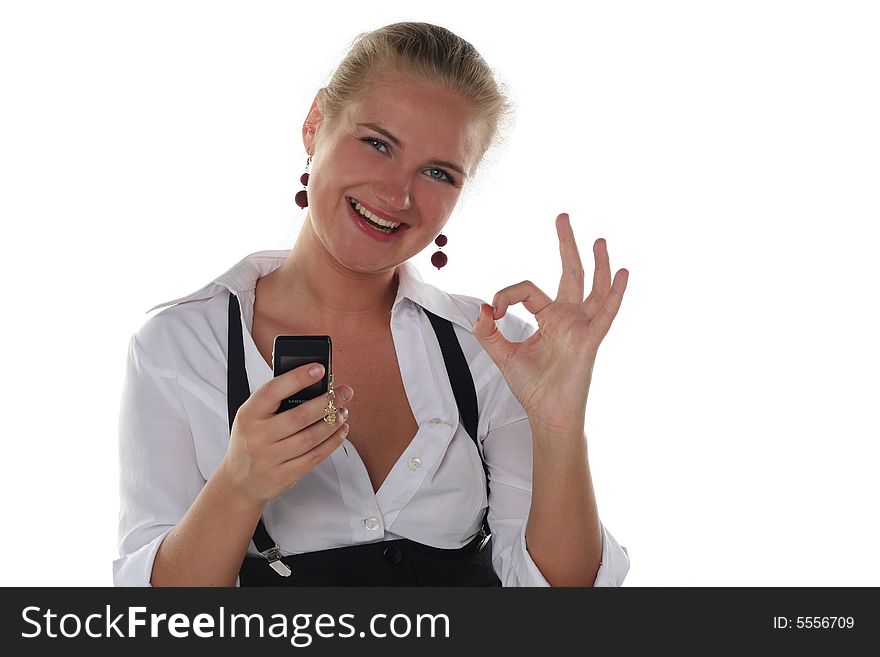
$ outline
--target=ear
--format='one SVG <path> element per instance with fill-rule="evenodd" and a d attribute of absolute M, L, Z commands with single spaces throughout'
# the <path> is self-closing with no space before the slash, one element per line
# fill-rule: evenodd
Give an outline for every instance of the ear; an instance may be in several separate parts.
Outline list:
<path fill-rule="evenodd" d="M 317 92 L 303 125 L 302 130 L 303 143 L 307 153 L 314 154 L 316 139 L 319 128 L 323 122 L 325 117 L 322 107 L 324 90 L 322 88 Z"/>

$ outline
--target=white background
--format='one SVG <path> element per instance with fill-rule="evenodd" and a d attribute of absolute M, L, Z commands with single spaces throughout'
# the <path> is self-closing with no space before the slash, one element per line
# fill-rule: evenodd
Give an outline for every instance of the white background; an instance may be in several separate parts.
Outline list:
<path fill-rule="evenodd" d="M 876 4 L 867 2 L 591 2 L 546 1 L 515 7 L 507 2 L 21 2 L 0 4 L 0 207 L 4 301 L 0 362 L 3 369 L 1 584 L 9 585 L 109 585 L 116 551 L 118 405 L 128 340 L 147 318 L 146 309 L 198 289 L 254 250 L 290 248 L 303 215 L 293 202 L 305 156 L 299 132 L 310 102 L 357 33 L 403 19 L 440 23 L 472 41 L 507 83 L 518 106 L 517 123 L 447 226 L 449 266 L 431 269 L 428 249 L 414 259 L 426 280 L 450 291 L 491 299 L 495 290 L 528 277 L 554 297 L 561 270 L 553 218 L 568 211 L 591 279 L 593 240 L 607 238 L 613 271 L 626 266 L 631 275 L 621 311 L 599 352 L 587 410 L 588 447 L 601 518 L 632 556 L 627 585 L 880 585 L 878 505 L 878 244 L 880 212 L 880 23 Z"/>

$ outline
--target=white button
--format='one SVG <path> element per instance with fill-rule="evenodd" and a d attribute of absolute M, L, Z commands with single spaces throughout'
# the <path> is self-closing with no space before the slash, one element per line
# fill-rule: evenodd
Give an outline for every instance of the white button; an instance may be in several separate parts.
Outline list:
<path fill-rule="evenodd" d="M 374 517 L 370 517 L 364 520 L 365 527 L 369 530 L 373 531 L 379 528 L 379 522 L 378 518 Z"/>
<path fill-rule="evenodd" d="M 412 471 L 416 471 L 420 469 L 422 462 L 419 457 L 414 457 L 409 459 L 408 464 L 408 468 Z"/>
<path fill-rule="evenodd" d="M 429 423 L 435 424 L 442 423 L 442 421 L 441 419 L 437 417 L 434 417 L 429 420 Z"/>

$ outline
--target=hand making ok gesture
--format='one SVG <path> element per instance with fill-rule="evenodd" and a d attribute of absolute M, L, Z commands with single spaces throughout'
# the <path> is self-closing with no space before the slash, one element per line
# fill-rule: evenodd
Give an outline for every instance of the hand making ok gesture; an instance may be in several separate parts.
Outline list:
<path fill-rule="evenodd" d="M 493 317 L 491 307 L 484 303 L 473 334 L 498 367 L 512 392 L 527 413 L 530 420 L 552 433 L 569 433 L 577 427 L 583 427 L 587 398 L 598 347 L 608 331 L 620 307 L 628 278 L 627 269 L 618 269 L 612 285 L 609 259 L 605 239 L 599 238 L 594 244 L 595 267 L 592 290 L 584 300 L 584 271 L 568 214 L 562 213 L 555 218 L 563 270 L 555 301 L 528 280 L 507 287 L 494 294 L 493 303 L 496 309 Z M 511 342 L 497 328 L 494 321 L 504 316 L 508 307 L 520 302 L 535 316 L 539 329 L 523 342 Z"/>

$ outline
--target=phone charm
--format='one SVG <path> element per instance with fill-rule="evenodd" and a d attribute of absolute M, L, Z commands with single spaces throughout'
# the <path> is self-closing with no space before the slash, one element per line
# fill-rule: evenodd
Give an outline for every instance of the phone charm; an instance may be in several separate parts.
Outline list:
<path fill-rule="evenodd" d="M 333 375 L 331 372 L 328 376 L 328 389 L 327 393 L 328 403 L 324 413 L 324 421 L 329 424 L 335 424 L 336 420 L 336 413 L 337 409 L 334 404 L 335 396 L 335 392 L 333 388 Z"/>

